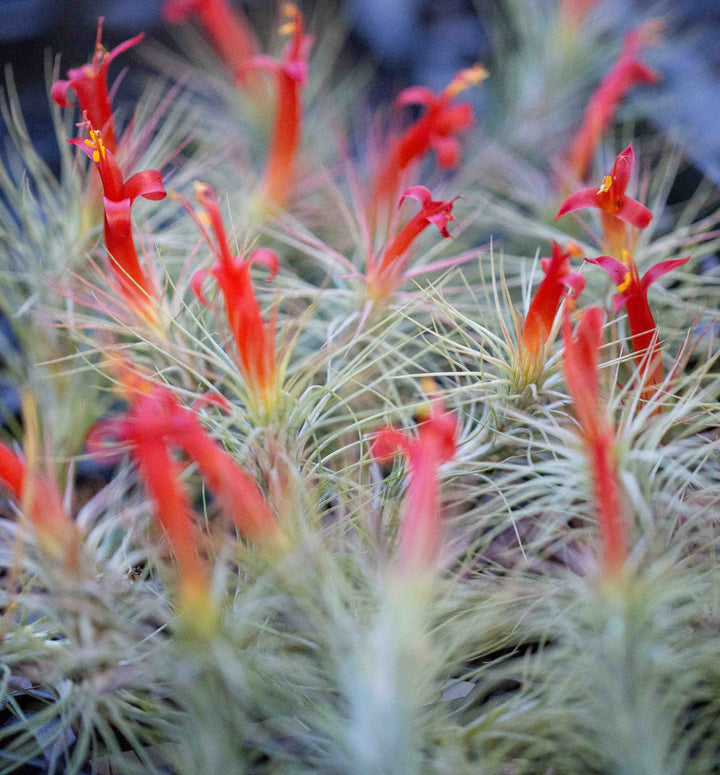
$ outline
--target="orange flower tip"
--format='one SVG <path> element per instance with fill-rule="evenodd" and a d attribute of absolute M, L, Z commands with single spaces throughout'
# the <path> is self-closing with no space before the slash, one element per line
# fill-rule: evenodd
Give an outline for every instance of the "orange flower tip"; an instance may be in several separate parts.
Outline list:
<path fill-rule="evenodd" d="M 445 94 L 449 97 L 453 97 L 471 87 L 480 84 L 490 75 L 482 64 L 476 62 L 476 64 L 457 73 L 445 90 Z"/>
<path fill-rule="evenodd" d="M 584 256 L 584 252 L 576 241 L 572 241 L 567 244 L 565 248 L 565 252 L 570 256 L 576 258 L 580 258 Z"/>

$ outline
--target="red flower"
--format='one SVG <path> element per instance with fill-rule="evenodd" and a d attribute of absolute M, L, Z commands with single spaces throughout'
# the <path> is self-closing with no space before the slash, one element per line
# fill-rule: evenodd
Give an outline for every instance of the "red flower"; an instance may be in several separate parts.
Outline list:
<path fill-rule="evenodd" d="M 68 102 L 67 93 L 71 89 L 75 92 L 81 111 L 100 134 L 105 145 L 110 152 L 114 153 L 116 149 L 116 140 L 111 107 L 108 91 L 107 75 L 110 64 L 120 54 L 139 43 L 145 37 L 143 33 L 118 45 L 109 52 L 102 46 L 101 38 L 103 18 L 99 18 L 94 57 L 89 64 L 68 71 L 68 79 L 56 81 L 51 88 L 52 99 L 63 108 L 73 103 Z"/>
<path fill-rule="evenodd" d="M 581 274 L 570 272 L 570 253 L 564 252 L 558 244 L 552 241 L 552 258 L 542 258 L 541 265 L 545 275 L 532 300 L 523 327 L 523 345 L 533 360 L 539 355 L 549 338 L 562 297 L 570 287 L 575 298 L 583 291 L 585 281 Z"/>
<path fill-rule="evenodd" d="M 596 90 L 587 106 L 581 127 L 575 139 L 570 153 L 569 164 L 579 179 L 584 179 L 598 144 L 613 120 L 619 104 L 635 84 L 651 84 L 659 81 L 660 75 L 638 60 L 642 48 L 657 33 L 657 21 L 651 21 L 638 28 L 627 33 L 618 59 Z"/>
<path fill-rule="evenodd" d="M 240 367 L 253 402 L 258 401 L 266 411 L 270 411 L 279 398 L 280 380 L 276 365 L 275 344 L 275 322 L 264 323 L 253 287 L 249 268 L 254 262 L 267 266 L 272 280 L 278 270 L 278 258 L 272 251 L 265 249 L 256 250 L 246 259 L 232 255 L 225 232 L 216 195 L 210 185 L 196 183 L 196 196 L 204 210 L 215 238 L 214 244 L 206 232 L 206 237 L 217 258 L 216 262 L 210 270 L 200 269 L 193 277 L 192 286 L 197 298 L 204 304 L 208 304 L 202 290 L 203 283 L 208 273 L 215 277 L 223 294 L 228 321 L 240 356 Z"/>
<path fill-rule="evenodd" d="M 0 481 L 25 508 L 25 515 L 34 528 L 40 548 L 48 555 L 61 558 L 69 570 L 77 571 L 79 560 L 80 535 L 76 525 L 64 510 L 61 496 L 56 481 L 33 470 L 29 475 L 24 461 L 6 445 L 0 443 Z"/>
<path fill-rule="evenodd" d="M 631 144 L 617 156 L 611 174 L 606 176 L 600 189 L 588 188 L 571 194 L 561 205 L 555 220 L 568 213 L 587 208 L 597 208 L 604 212 L 641 229 L 646 228 L 652 219 L 652 213 L 643 205 L 625 194 L 634 166 L 634 154 Z"/>
<path fill-rule="evenodd" d="M 570 314 L 566 311 L 563 328 L 564 348 L 564 367 L 567 386 L 575 408 L 587 454 L 591 463 L 594 497 L 602 544 L 602 565 L 605 576 L 615 576 L 623 570 L 627 557 L 625 522 L 623 518 L 621 493 L 614 450 L 614 433 L 605 416 L 605 410 L 599 399 L 598 380 L 598 358 L 602 335 L 603 314 L 599 308 L 593 307 L 585 311 L 574 338 L 571 331 Z"/>
<path fill-rule="evenodd" d="M 373 201 L 376 209 L 382 202 L 393 199 L 397 195 L 402 173 L 411 163 L 427 154 L 431 148 L 436 152 L 439 166 L 445 168 L 457 167 L 460 147 L 456 134 L 473 126 L 473 112 L 470 103 L 452 104 L 453 97 L 471 86 L 482 82 L 487 76 L 487 71 L 479 64 L 459 72 L 439 96 L 427 88 L 418 86 L 409 88 L 400 93 L 396 101 L 396 106 L 422 105 L 425 109 L 425 113 L 392 143 L 384 165 L 377 176 L 374 187 Z"/>
<path fill-rule="evenodd" d="M 257 53 L 258 45 L 255 35 L 243 14 L 237 7 L 233 8 L 224 0 L 166 0 L 162 10 L 164 20 L 169 23 L 179 23 L 191 16 L 196 16 L 206 32 L 215 49 L 233 77 L 237 77 L 249 59 Z"/>
<path fill-rule="evenodd" d="M 617 287 L 618 293 L 613 297 L 615 313 L 626 306 L 636 363 L 643 377 L 643 386 L 651 388 L 663 382 L 663 366 L 657 329 L 647 298 L 647 291 L 651 284 L 665 274 L 686 263 L 690 258 L 673 259 L 660 262 L 649 268 L 641 279 L 635 263 L 631 258 L 628 266 L 609 255 L 587 260 L 604 269 Z M 646 398 L 654 391 L 645 390 Z"/>
<path fill-rule="evenodd" d="M 110 264 L 117 280 L 120 291 L 136 312 L 151 320 L 155 319 L 154 305 L 148 303 L 158 296 L 152 281 L 140 265 L 134 242 L 132 230 L 131 208 L 138 195 L 150 200 L 160 200 L 166 196 L 160 172 L 154 170 L 139 172 L 124 181 L 119 165 L 111 151 L 106 147 L 101 134 L 88 122 L 90 139 L 75 138 L 67 141 L 77 146 L 95 163 L 103 185 L 104 229 L 106 247 L 110 256 Z"/>
<path fill-rule="evenodd" d="M 447 413 L 437 398 L 432 402 L 427 418 L 420 422 L 415 437 L 391 427 L 379 431 L 374 437 L 372 443 L 372 454 L 381 462 L 386 462 L 399 452 L 403 453 L 408 461 L 408 492 L 404 518 L 400 528 L 398 547 L 398 556 L 400 568 L 405 571 L 420 570 L 433 563 L 437 558 L 440 549 L 442 528 L 440 519 L 438 485 L 439 481 L 438 470 L 441 464 L 452 459 L 456 451 L 457 422 L 454 416 Z"/>
<path fill-rule="evenodd" d="M 285 50 L 283 60 L 279 61 L 267 56 L 258 56 L 250 59 L 241 73 L 250 68 L 258 68 L 270 71 L 277 77 L 278 94 L 273 133 L 265 171 L 262 197 L 265 203 L 273 207 L 282 207 L 285 203 L 294 174 L 295 162 L 301 135 L 302 112 L 301 91 L 307 77 L 307 58 L 313 38 L 304 35 L 304 22 L 302 14 L 293 3 L 283 3 L 282 13 L 289 20 L 282 26 L 281 31 L 292 36 Z"/>
<path fill-rule="evenodd" d="M 400 199 L 399 206 L 408 198 L 412 198 L 421 203 L 421 209 L 377 258 L 369 258 L 366 278 L 367 292 L 370 299 L 378 301 L 387 299 L 402 282 L 404 272 L 411 258 L 410 248 L 414 240 L 431 224 L 435 225 L 440 231 L 443 237 L 447 238 L 451 236 L 447 229 L 447 224 L 455 219 L 451 211 L 457 197 L 449 201 L 433 201 L 430 190 L 422 186 L 416 186 L 407 189 Z"/>

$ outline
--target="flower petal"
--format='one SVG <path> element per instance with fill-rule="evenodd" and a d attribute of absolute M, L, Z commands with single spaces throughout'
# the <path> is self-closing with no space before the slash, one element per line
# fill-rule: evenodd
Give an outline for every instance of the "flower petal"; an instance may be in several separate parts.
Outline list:
<path fill-rule="evenodd" d="M 600 208 L 600 203 L 598 197 L 598 193 L 596 188 L 583 189 L 570 195 L 562 204 L 554 220 L 556 220 L 568 213 L 587 208 Z"/>
<path fill-rule="evenodd" d="M 587 262 L 600 266 L 608 274 L 615 286 L 622 285 L 629 270 L 627 266 L 616 258 L 609 256 L 602 256 L 595 258 L 588 258 Z"/>
<path fill-rule="evenodd" d="M 681 259 L 672 259 L 660 262 L 649 268 L 641 279 L 641 288 L 645 291 L 652 284 L 663 275 L 684 264 L 691 258 L 689 256 Z"/>
<path fill-rule="evenodd" d="M 72 86 L 70 80 L 58 80 L 53 83 L 51 87 L 51 97 L 53 101 L 61 107 L 66 108 L 74 104 L 74 101 L 70 102 L 67 98 L 67 92 Z"/>
<path fill-rule="evenodd" d="M 622 201 L 622 206 L 615 216 L 623 220 L 638 228 L 643 229 L 648 226 L 653 217 L 652 212 L 646 207 L 636 200 L 632 199 L 631 197 L 625 196 Z"/>
<path fill-rule="evenodd" d="M 634 152 L 631 144 L 621 152 L 616 158 L 612 169 L 611 176 L 615 185 L 615 191 L 619 194 L 624 194 L 630 179 L 634 165 Z"/>
<path fill-rule="evenodd" d="M 413 105 L 431 105 L 438 101 L 437 95 L 429 88 L 421 86 L 411 86 L 401 91 L 396 98 L 394 103 L 396 107 L 403 107 Z"/>
<path fill-rule="evenodd" d="M 166 192 L 163 186 L 162 175 L 159 171 L 153 170 L 139 172 L 134 174 L 123 184 L 122 191 L 124 196 L 132 201 L 140 195 L 149 200 L 161 200 L 166 196 Z"/>
<path fill-rule="evenodd" d="M 419 202 L 422 208 L 424 208 L 430 205 L 432 201 L 432 196 L 430 190 L 424 186 L 418 185 L 406 189 L 399 201 L 398 207 L 401 206 L 406 198 L 412 198 Z"/>
<path fill-rule="evenodd" d="M 376 460 L 381 463 L 387 463 L 399 452 L 407 453 L 409 448 L 409 441 L 407 436 L 399 430 L 391 427 L 387 427 L 377 432 L 373 437 L 371 444 L 371 453 Z"/>
<path fill-rule="evenodd" d="M 194 295 L 202 305 L 207 307 L 211 304 L 204 294 L 202 288 L 205 279 L 209 273 L 209 270 L 203 268 L 196 271 L 192 276 L 190 285 Z"/>
<path fill-rule="evenodd" d="M 277 274 L 279 270 L 279 261 L 277 256 L 272 250 L 265 248 L 261 248 L 254 251 L 246 260 L 248 264 L 257 263 L 267 268 L 270 276 L 268 280 L 272 280 Z"/>

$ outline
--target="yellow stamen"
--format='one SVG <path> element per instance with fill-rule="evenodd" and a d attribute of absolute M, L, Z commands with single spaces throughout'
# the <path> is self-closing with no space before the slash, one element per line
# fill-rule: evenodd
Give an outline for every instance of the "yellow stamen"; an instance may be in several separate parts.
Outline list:
<path fill-rule="evenodd" d="M 421 388 L 426 394 L 430 394 L 435 393 L 439 390 L 436 382 L 432 377 L 426 376 L 421 379 Z"/>
<path fill-rule="evenodd" d="M 605 193 L 609 191 L 612 184 L 612 176 L 607 175 L 604 179 L 602 184 L 597 193 Z"/>
<path fill-rule="evenodd" d="M 99 163 L 101 156 L 104 160 L 106 153 L 105 148 L 100 134 L 97 130 L 91 129 L 89 130 L 90 140 L 85 140 L 85 144 L 94 149 L 94 152 L 92 158 L 94 162 Z"/>
<path fill-rule="evenodd" d="M 627 265 L 629 264 L 631 257 L 629 252 L 627 249 L 623 249 L 622 252 L 622 262 Z"/>
<path fill-rule="evenodd" d="M 623 282 L 619 285 L 617 287 L 618 292 L 622 293 L 627 290 L 631 282 L 631 273 L 627 272 L 624 277 Z"/>
<path fill-rule="evenodd" d="M 482 82 L 487 78 L 489 74 L 482 64 L 478 63 L 471 67 L 461 70 L 453 79 L 450 84 L 446 87 L 445 92 L 446 96 L 454 96 L 467 89 Z"/>

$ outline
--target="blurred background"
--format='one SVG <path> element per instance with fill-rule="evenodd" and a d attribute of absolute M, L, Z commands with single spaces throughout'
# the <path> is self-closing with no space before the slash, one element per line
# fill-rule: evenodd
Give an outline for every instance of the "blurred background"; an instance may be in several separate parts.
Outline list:
<path fill-rule="evenodd" d="M 335 14 L 348 28 L 348 55 L 370 57 L 377 67 L 372 93 L 374 100 L 386 99 L 406 85 L 417 83 L 441 89 L 457 69 L 479 60 L 491 64 L 499 46 L 512 45 L 513 13 L 551 0 L 359 0 L 335 0 Z M 33 142 L 52 168 L 57 154 L 47 103 L 46 69 L 52 53 L 62 52 L 61 74 L 87 61 L 92 51 L 98 16 L 105 17 L 104 40 L 107 49 L 142 30 L 167 46 L 177 48 L 176 34 L 162 23 L 161 12 L 162 0 L 0 0 L 0 62 L 10 65 Z M 623 17 L 630 28 L 639 14 L 652 13 L 663 17 L 667 24 L 667 42 L 646 57 L 664 76 L 648 109 L 648 122 L 658 131 L 671 134 L 680 128 L 692 162 L 700 172 L 720 182 L 720 0 L 685 0 L 673 3 L 644 0 L 625 0 Z M 276 4 L 269 0 L 234 0 L 254 18 L 273 18 Z M 136 92 L 141 72 L 135 65 L 121 84 L 116 106 Z M 300 2 L 300 6 L 310 14 L 317 2 Z M 117 65 L 111 75 L 111 81 L 123 67 Z"/>

